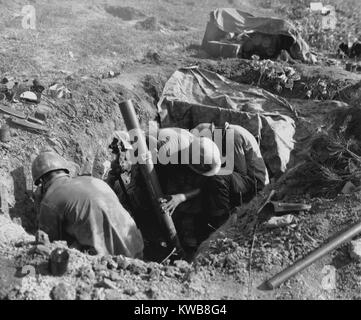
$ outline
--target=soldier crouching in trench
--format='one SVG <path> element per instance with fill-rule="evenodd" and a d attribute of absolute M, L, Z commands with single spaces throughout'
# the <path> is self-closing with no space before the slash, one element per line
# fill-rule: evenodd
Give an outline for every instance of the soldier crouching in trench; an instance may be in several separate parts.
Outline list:
<path fill-rule="evenodd" d="M 199 244 L 199 228 L 201 228 L 200 214 L 202 210 L 201 194 L 204 178 L 215 174 L 219 171 L 221 164 L 217 146 L 209 139 L 196 137 L 186 130 L 178 128 L 167 128 L 157 130 L 156 136 L 150 135 L 146 136 L 147 143 L 152 153 L 156 172 L 161 186 L 166 195 L 164 199 L 160 199 L 162 208 L 165 213 L 171 215 L 177 230 L 182 246 L 190 258 Z M 152 205 L 145 186 L 145 182 L 138 163 L 133 163 L 131 170 L 131 179 L 125 190 L 114 183 L 122 169 L 116 167 L 121 167 L 123 156 L 112 162 L 112 169 L 109 173 L 107 181 L 114 187 L 122 203 L 129 202 L 126 206 L 132 214 L 138 226 L 141 230 L 146 243 L 145 248 L 145 257 L 151 260 L 162 260 L 166 255 L 167 249 L 162 246 L 163 238 L 158 224 L 151 211 Z M 114 133 L 112 145 L 113 151 L 115 144 L 119 143 L 119 149 L 126 153 L 129 136 L 124 133 Z M 197 164 L 192 162 L 192 155 L 191 150 L 196 150 L 199 154 L 195 156 L 200 160 Z M 186 154 L 186 159 L 182 159 L 182 152 Z M 120 184 L 124 183 L 120 180 Z"/>
<path fill-rule="evenodd" d="M 198 245 L 227 220 L 235 208 L 251 200 L 254 195 L 269 183 L 268 172 L 255 137 L 248 131 L 240 126 L 227 124 L 217 129 L 213 124 L 205 123 L 199 125 L 191 132 L 178 128 L 158 129 L 156 137 L 150 135 L 146 137 L 149 146 L 157 147 L 153 151 L 153 159 L 158 160 L 155 167 L 162 189 L 168 196 L 161 200 L 163 210 L 172 217 L 178 232 L 182 245 L 187 252 L 194 252 Z M 147 192 L 143 178 L 140 173 L 139 164 L 134 164 L 131 169 L 131 183 L 126 187 L 122 188 L 128 199 L 120 197 L 122 203 L 128 202 L 131 206 L 130 210 L 147 243 L 145 251 L 153 253 L 160 250 L 159 244 L 162 236 L 155 220 L 150 212 L 151 204 L 147 196 Z M 115 143 L 119 142 L 120 149 L 127 152 L 131 147 L 128 141 L 130 137 L 125 133 L 115 135 L 116 139 Z M 199 164 L 193 164 L 191 154 L 192 150 L 199 150 Z M 110 175 L 111 182 L 120 170 L 114 169 L 121 164 L 117 160 Z M 159 160 L 166 157 L 176 159 L 175 163 L 162 164 Z M 188 162 L 185 166 L 181 158 L 184 150 L 188 150 Z M 215 133 L 218 129 L 220 136 L 220 141 L 216 141 Z M 221 166 L 221 154 L 226 159 Z"/>
<path fill-rule="evenodd" d="M 248 202 L 269 183 L 269 175 L 258 144 L 256 138 L 246 129 L 238 125 L 233 125 L 226 122 L 223 126 L 217 127 L 212 123 L 201 123 L 192 132 L 196 135 L 202 137 L 207 137 L 215 141 L 221 154 L 225 160 L 222 164 L 222 168 L 219 174 L 207 178 L 204 185 L 203 193 L 203 212 L 206 223 L 206 228 L 201 230 L 203 240 L 207 237 L 211 231 L 220 227 L 230 216 L 234 208 Z"/>
<path fill-rule="evenodd" d="M 87 176 L 81 176 L 73 178 L 69 176 L 68 162 L 53 151 L 46 151 L 39 154 L 32 164 L 32 174 L 35 185 L 39 186 L 40 199 L 38 206 L 38 212 L 39 230 L 46 232 L 51 241 L 66 240 L 69 246 L 92 254 L 109 255 L 122 255 L 133 258 L 143 258 L 143 241 L 142 236 L 131 216 L 122 206 L 113 190 L 102 180 Z"/>

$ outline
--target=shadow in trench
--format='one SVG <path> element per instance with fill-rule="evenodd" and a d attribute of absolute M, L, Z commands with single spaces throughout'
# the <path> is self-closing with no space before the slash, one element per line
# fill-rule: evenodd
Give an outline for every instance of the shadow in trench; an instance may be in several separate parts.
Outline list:
<path fill-rule="evenodd" d="M 32 190 L 27 190 L 27 179 L 31 179 L 28 177 L 26 177 L 24 167 L 20 167 L 10 172 L 14 182 L 14 190 L 15 204 L 9 211 L 11 218 L 20 218 L 22 226 L 24 227 L 27 232 L 34 233 L 36 230 L 36 216 L 34 208 L 34 203 L 32 197 Z"/>

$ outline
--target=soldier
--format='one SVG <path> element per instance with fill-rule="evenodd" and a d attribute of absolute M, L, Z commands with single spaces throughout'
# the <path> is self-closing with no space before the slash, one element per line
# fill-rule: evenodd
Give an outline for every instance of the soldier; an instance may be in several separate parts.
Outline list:
<path fill-rule="evenodd" d="M 101 254 L 122 255 L 134 258 L 141 258 L 143 250 L 143 239 L 134 221 L 126 210 L 121 205 L 116 195 L 108 185 L 101 180 L 88 176 L 70 177 L 67 161 L 53 151 L 46 151 L 39 154 L 32 164 L 32 174 L 35 185 L 39 186 L 41 197 L 39 208 L 39 229 L 47 233 L 51 241 L 60 240 L 65 240 L 71 247 L 94 254 Z"/>
<path fill-rule="evenodd" d="M 226 123 L 223 127 L 216 128 L 214 124 L 208 123 L 202 123 L 192 131 L 195 135 L 208 137 L 215 141 L 215 131 L 219 130 L 220 141 L 221 145 L 217 144 L 225 160 L 222 166 L 222 170 L 220 174 L 209 177 L 204 184 L 205 188 L 203 190 L 205 222 L 206 222 L 206 230 L 203 230 L 204 236 L 208 235 L 211 230 L 217 228 L 226 221 L 234 208 L 251 199 L 256 193 L 264 188 L 269 182 L 268 172 L 255 137 L 247 130 L 240 126 Z M 209 230 L 208 225 L 212 226 Z"/>
<path fill-rule="evenodd" d="M 151 135 L 146 136 L 148 147 L 152 153 L 156 171 L 163 191 L 167 195 L 164 199 L 160 199 L 162 208 L 166 214 L 171 214 L 183 247 L 188 252 L 194 251 L 198 244 L 196 237 L 196 226 L 199 213 L 202 209 L 201 202 L 201 190 L 204 177 L 216 174 L 220 168 L 220 156 L 217 146 L 209 139 L 196 137 L 188 131 L 180 128 L 162 128 L 154 132 L 157 136 Z M 144 178 L 141 173 L 139 163 L 133 163 L 131 171 L 131 179 L 126 191 L 129 201 L 123 201 L 131 204 L 130 210 L 144 237 L 146 243 L 145 256 L 150 259 L 157 260 L 156 253 L 161 251 L 162 235 L 157 221 L 149 211 L 152 206 L 145 184 Z M 112 169 L 110 176 L 116 175 L 117 170 Z"/>

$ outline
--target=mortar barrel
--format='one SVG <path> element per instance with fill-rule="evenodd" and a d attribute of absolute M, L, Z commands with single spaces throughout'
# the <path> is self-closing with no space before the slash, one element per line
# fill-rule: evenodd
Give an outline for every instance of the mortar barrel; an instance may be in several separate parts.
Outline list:
<path fill-rule="evenodd" d="M 131 100 L 120 102 L 119 106 L 128 132 L 132 131 L 131 136 L 137 136 L 138 159 L 144 160 L 139 165 L 147 187 L 153 206 L 154 211 L 163 229 L 169 246 L 177 248 L 179 253 L 183 255 L 183 250 L 180 243 L 174 223 L 171 217 L 161 209 L 159 199 L 164 197 L 154 166 L 151 155 L 147 146 L 145 137 L 141 129 L 133 104 Z"/>

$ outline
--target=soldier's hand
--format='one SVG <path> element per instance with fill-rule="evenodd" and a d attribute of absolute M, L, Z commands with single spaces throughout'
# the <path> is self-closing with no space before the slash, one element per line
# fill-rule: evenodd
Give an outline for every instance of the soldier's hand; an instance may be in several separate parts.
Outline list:
<path fill-rule="evenodd" d="M 161 201 L 161 207 L 164 212 L 170 215 L 172 215 L 177 207 L 182 203 L 186 201 L 186 198 L 184 194 L 178 194 L 174 195 L 171 195 L 169 200 L 163 199 Z"/>

